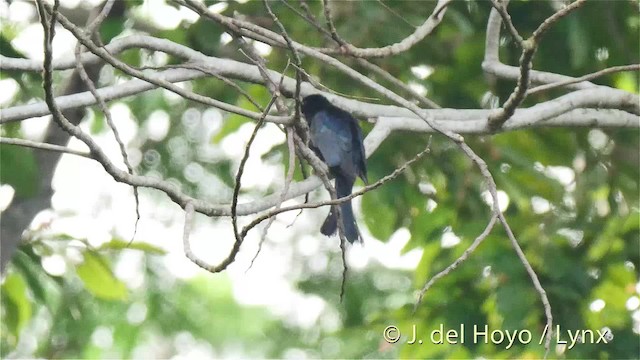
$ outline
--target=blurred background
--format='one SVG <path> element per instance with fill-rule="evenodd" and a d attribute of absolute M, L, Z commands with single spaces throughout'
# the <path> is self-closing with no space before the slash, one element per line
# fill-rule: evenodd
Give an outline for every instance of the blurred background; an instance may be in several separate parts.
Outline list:
<path fill-rule="evenodd" d="M 485 228 L 490 216 L 483 180 L 474 165 L 449 141 L 433 135 L 430 154 L 393 181 L 354 200 L 365 245 L 351 247 L 346 258 L 350 267 L 344 301 L 339 300 L 342 264 L 338 239 L 318 234 L 327 207 L 282 214 L 273 222 L 255 262 L 263 226 L 251 231 L 236 261 L 222 274 L 210 274 L 188 261 L 182 251 L 183 211 L 163 194 L 140 188 L 140 222 L 131 245 L 136 215 L 132 188 L 115 182 L 96 161 L 63 154 L 57 167 L 43 167 L 40 151 L 0 144 L 0 203 L 4 228 L 8 229 L 7 214 L 21 201 L 47 195 L 51 205 L 35 215 L 2 279 L 0 356 L 8 358 L 540 358 L 545 350 L 538 342 L 546 321 L 540 299 L 500 225 L 465 263 L 427 291 L 423 304 L 412 314 L 417 289 L 455 260 Z M 640 354 L 640 300 L 639 133 L 628 129 L 548 128 L 484 136 L 465 136 L 469 144 L 487 162 L 500 190 L 501 206 L 550 299 L 555 323 L 568 330 L 609 330 L 613 337 L 608 344 L 581 343 L 570 349 L 552 343 L 552 358 L 638 358 Z M 187 194 L 214 203 L 230 203 L 237 169 L 255 122 L 189 101 L 165 90 L 155 90 L 108 103 L 137 173 L 169 180 Z M 515 83 L 485 76 L 481 70 L 489 2 L 454 1 L 436 31 L 404 54 L 374 62 L 445 108 L 491 108 L 503 103 Z M 633 1 L 592 1 L 552 27 L 535 56 L 534 68 L 574 76 L 640 61 L 638 3 Z M 187 9 L 158 0 L 118 1 L 99 31 L 104 42 L 140 32 L 181 43 L 205 54 L 248 61 L 224 30 Z M 436 2 L 400 1 L 335 2 L 331 5 L 338 32 L 351 43 L 364 47 L 385 46 L 406 37 L 431 14 Z M 248 202 L 279 190 L 284 181 L 288 157 L 285 135 L 275 124 L 266 124 L 259 132 L 243 175 L 240 202 Z M 535 339 L 528 345 L 474 343 L 467 331 L 465 344 L 449 345 L 387 343 L 382 337 L 384 327 L 395 324 L 407 337 L 414 323 L 419 331 L 488 325 L 490 329 L 530 330 Z M 0 0 L 1 54 L 42 60 L 42 30 L 33 2 Z M 398 131 L 387 138 L 367 162 L 371 182 L 390 173 L 425 147 L 430 135 Z M 225 258 L 234 240 L 230 219 L 196 216 L 191 238 L 193 252 L 211 264 Z M 1 71 L 0 104 L 3 108 L 42 100 L 41 75 L 37 72 Z M 508 10 L 521 35 L 530 34 L 561 1 L 511 2 Z M 324 85 L 343 94 L 382 99 L 314 59 L 303 58 L 304 68 Z M 280 1 L 271 5 L 293 39 L 314 46 L 334 45 Z M 114 161 L 123 161 L 103 114 L 94 106 L 81 110 L 81 128 L 90 133 Z M 237 11 L 256 23 L 276 30 L 261 1 L 206 2 L 211 10 L 230 16 Z M 2 125 L 0 135 L 42 141 L 56 128 L 48 116 Z M 181 84 L 194 92 L 255 110 L 247 100 L 219 80 L 208 78 Z M 132 48 L 119 56 L 133 66 L 162 66 L 180 61 L 168 55 Z M 102 1 L 61 0 L 61 13 L 82 26 Z M 596 83 L 638 93 L 638 73 L 626 72 L 598 78 Z M 60 27 L 54 41 L 54 59 L 72 56 L 76 39 Z M 283 71 L 288 53 L 253 42 L 272 70 Z M 501 40 L 501 61 L 515 66 L 521 52 L 505 32 Z M 113 85 L 129 78 L 109 67 L 95 68 L 98 86 Z M 239 83 L 264 106 L 271 96 L 263 86 Z M 564 91 L 556 89 L 527 98 L 524 107 L 560 96 Z M 55 72 L 59 90 L 73 77 L 71 70 Z M 309 2 L 310 11 L 324 24 L 321 2 Z M 41 193 L 41 179 L 51 179 L 52 196 Z M 87 150 L 83 143 L 71 139 L 69 148 Z M 315 190 L 311 199 L 328 199 L 324 190 Z M 366 74 L 367 70 L 345 57 L 343 61 Z M 366 134 L 372 127 L 362 122 Z"/>

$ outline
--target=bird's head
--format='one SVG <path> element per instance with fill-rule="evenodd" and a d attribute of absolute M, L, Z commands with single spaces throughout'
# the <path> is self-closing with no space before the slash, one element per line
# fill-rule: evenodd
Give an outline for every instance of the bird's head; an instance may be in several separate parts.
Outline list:
<path fill-rule="evenodd" d="M 331 105 L 327 99 L 321 95 L 317 94 L 313 94 L 305 97 L 302 102 L 302 111 L 305 117 L 308 121 L 318 112 L 322 110 L 326 109 L 331 106 Z"/>

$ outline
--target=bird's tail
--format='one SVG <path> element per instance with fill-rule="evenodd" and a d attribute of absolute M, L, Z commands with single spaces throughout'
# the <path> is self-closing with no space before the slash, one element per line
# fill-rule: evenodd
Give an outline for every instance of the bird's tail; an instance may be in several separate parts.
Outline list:
<path fill-rule="evenodd" d="M 341 203 L 340 208 L 344 226 L 345 236 L 350 243 L 354 243 L 360 238 L 358 229 L 353 212 L 351 200 Z M 342 176 L 336 176 L 336 189 L 337 197 L 340 198 L 350 195 L 351 193 L 354 181 Z M 337 232 L 337 217 L 332 207 L 332 209 L 321 227 L 321 233 L 329 237 Z"/>

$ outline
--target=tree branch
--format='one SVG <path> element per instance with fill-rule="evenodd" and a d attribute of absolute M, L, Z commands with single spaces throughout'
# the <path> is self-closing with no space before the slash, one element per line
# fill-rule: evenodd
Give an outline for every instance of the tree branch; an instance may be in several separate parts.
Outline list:
<path fill-rule="evenodd" d="M 558 11 L 544 21 L 533 34 L 529 39 L 519 42 L 522 49 L 522 54 L 520 58 L 520 75 L 517 81 L 517 85 L 509 97 L 505 102 L 502 108 L 490 115 L 488 123 L 491 130 L 496 131 L 514 114 L 515 110 L 525 99 L 530 82 L 530 73 L 532 66 L 532 61 L 543 34 L 553 24 L 563 17 L 567 15 L 572 11 L 580 7 L 586 0 L 576 0 L 574 3 Z M 498 10 L 506 13 L 506 9 L 500 6 Z M 510 23 L 510 19 L 507 14 L 508 23 Z M 517 31 L 515 36 L 518 36 Z"/>
<path fill-rule="evenodd" d="M 499 61 L 499 42 L 500 36 L 501 16 L 495 8 L 491 10 L 487 26 L 485 42 L 485 55 L 482 64 L 482 68 L 486 73 L 507 79 L 517 80 L 520 75 L 520 71 L 519 67 L 505 65 Z M 531 70 L 529 75 L 532 83 L 545 84 L 566 81 L 575 79 L 572 77 L 543 71 Z M 587 81 L 569 84 L 567 88 L 576 90 L 591 88 L 599 86 Z"/>
<path fill-rule="evenodd" d="M 33 141 L 24 139 L 0 137 L 0 144 L 4 144 L 21 146 L 41 150 L 52 151 L 56 152 L 69 154 L 78 156 L 93 160 L 95 160 L 90 153 L 74 150 L 67 147 L 53 144 L 38 142 Z"/>
<path fill-rule="evenodd" d="M 439 25 L 443 18 L 447 7 L 453 0 L 439 0 L 431 15 L 410 35 L 398 42 L 390 45 L 378 48 L 359 48 L 343 40 L 344 44 L 340 49 L 320 49 L 319 51 L 326 54 L 348 54 L 352 56 L 361 58 L 378 57 L 386 57 L 398 54 L 407 51 L 426 37 Z M 334 35 L 335 27 L 332 32 L 332 38 Z"/>
<path fill-rule="evenodd" d="M 584 75 L 571 80 L 562 81 L 560 82 L 543 85 L 538 86 L 527 91 L 527 95 L 531 95 L 548 90 L 573 84 L 584 81 L 589 81 L 605 75 L 619 72 L 634 71 L 640 71 L 640 64 L 633 64 L 629 65 L 615 66 L 608 68 L 589 74 Z"/>

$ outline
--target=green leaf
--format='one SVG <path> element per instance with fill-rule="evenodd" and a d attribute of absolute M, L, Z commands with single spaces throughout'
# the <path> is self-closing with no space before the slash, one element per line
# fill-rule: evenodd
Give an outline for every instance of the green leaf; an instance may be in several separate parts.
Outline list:
<path fill-rule="evenodd" d="M 438 255 L 441 253 L 442 249 L 440 242 L 433 241 L 424 245 L 422 256 L 415 273 L 415 281 L 417 286 L 422 287 L 432 274 L 432 269 L 433 263 Z"/>
<path fill-rule="evenodd" d="M 449 226 L 453 226 L 455 219 L 455 212 L 450 209 L 438 207 L 430 213 L 423 211 L 421 215 L 413 221 L 411 229 L 412 242 L 419 244 L 424 243 L 437 242 L 442 234 L 442 230 Z"/>
<path fill-rule="evenodd" d="M 369 231 L 370 231 L 373 236 L 384 241 L 388 240 L 395 230 L 395 225 L 397 221 L 397 212 L 384 201 L 380 191 L 372 191 L 363 197 L 362 204 L 365 222 Z"/>
<path fill-rule="evenodd" d="M 14 189 L 17 197 L 30 197 L 36 194 L 38 183 L 38 171 L 34 155 L 31 150 L 11 145 L 0 145 L 0 162 L 2 165 L 0 172 L 0 183 L 11 185 Z"/>
<path fill-rule="evenodd" d="M 124 23 L 121 19 L 117 18 L 107 18 L 100 27 L 100 33 L 104 42 L 105 43 L 109 43 L 112 39 L 121 34 L 124 29 Z"/>
<path fill-rule="evenodd" d="M 90 293 L 99 298 L 107 300 L 126 300 L 128 296 L 127 288 L 124 283 L 117 279 L 112 272 L 105 258 L 94 252 L 86 251 L 84 254 L 84 262 L 77 267 L 77 272 L 85 287 Z"/>
<path fill-rule="evenodd" d="M 36 266 L 29 256 L 19 249 L 15 254 L 12 260 L 13 265 L 21 272 L 28 284 L 35 299 L 39 302 L 44 304 L 48 304 L 46 292 L 40 279 L 40 272 L 42 272 L 42 268 Z"/>
<path fill-rule="evenodd" d="M 163 255 L 167 252 L 163 249 L 154 245 L 148 243 L 136 241 L 131 242 L 120 239 L 113 239 L 108 242 L 101 245 L 98 250 L 112 249 L 110 250 L 121 250 L 125 249 L 140 250 L 149 253 Z"/>
<path fill-rule="evenodd" d="M 15 58 L 25 58 L 23 54 L 22 54 L 12 46 L 11 41 L 13 39 L 8 39 L 5 35 L 5 28 L 3 28 L 3 33 L 0 37 L 0 54 L 1 54 L 8 57 Z"/>
<path fill-rule="evenodd" d="M 90 122 L 90 130 L 91 134 L 95 134 L 94 135 L 102 133 L 106 128 L 106 120 L 104 115 L 101 111 L 97 111 L 94 109 L 92 109 L 93 117 Z"/>
<path fill-rule="evenodd" d="M 528 327 L 531 328 L 535 323 L 537 316 L 540 316 L 541 309 L 535 306 L 537 299 L 533 292 L 532 287 L 528 284 L 520 282 L 520 278 L 514 281 L 509 281 L 505 284 L 501 284 L 496 291 L 496 310 L 501 314 L 504 320 L 500 328 L 514 330 Z"/>
<path fill-rule="evenodd" d="M 5 315 L 4 320 L 10 332 L 17 338 L 18 338 L 21 331 L 31 318 L 32 314 L 32 306 L 27 293 L 27 285 L 23 277 L 18 273 L 13 273 L 8 275 L 2 287 L 2 302 L 5 309 Z"/>
<path fill-rule="evenodd" d="M 568 32 L 570 41 L 568 43 L 571 50 L 570 52 L 571 56 L 571 63 L 573 68 L 578 68 L 584 65 L 589 56 L 588 52 L 590 43 L 590 39 L 587 34 L 578 17 L 570 17 L 566 20 L 570 31 Z"/>
<path fill-rule="evenodd" d="M 593 291 L 590 298 L 584 299 L 589 303 L 597 299 L 602 299 L 606 305 L 601 311 L 591 311 L 587 306 L 583 312 L 586 322 L 590 328 L 599 328 L 603 326 L 616 327 L 620 328 L 628 326 L 631 322 L 631 318 L 625 306 L 625 301 L 631 293 L 628 289 L 633 288 L 636 281 L 634 271 L 627 268 L 621 263 L 617 263 L 608 267 L 602 281 Z"/>
<path fill-rule="evenodd" d="M 638 89 L 638 83 L 637 79 L 632 72 L 625 72 L 616 74 L 614 80 L 616 88 L 627 91 L 633 93 L 637 93 Z"/>

